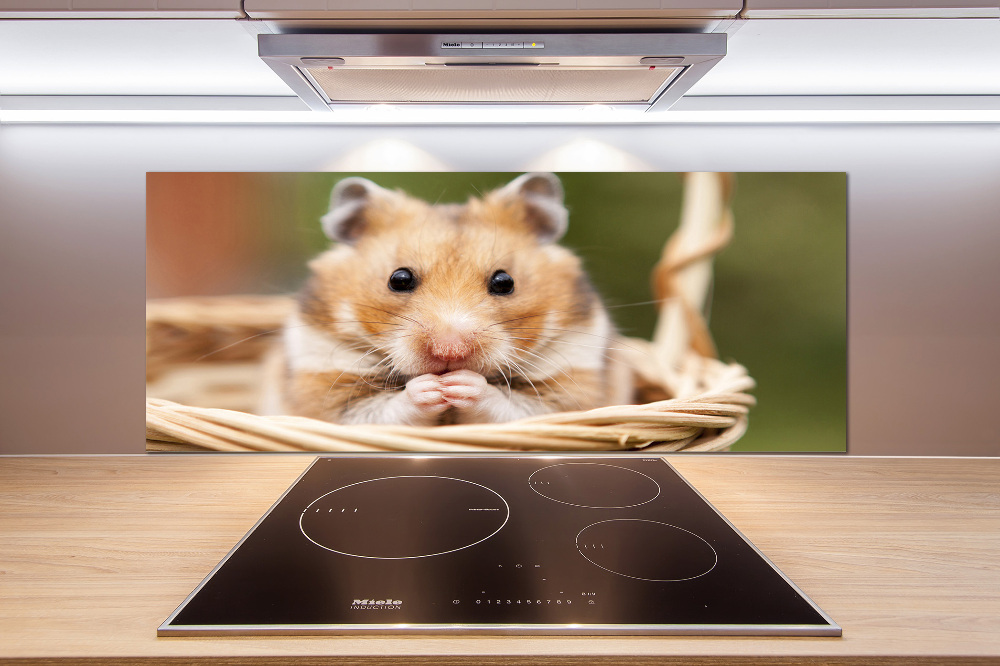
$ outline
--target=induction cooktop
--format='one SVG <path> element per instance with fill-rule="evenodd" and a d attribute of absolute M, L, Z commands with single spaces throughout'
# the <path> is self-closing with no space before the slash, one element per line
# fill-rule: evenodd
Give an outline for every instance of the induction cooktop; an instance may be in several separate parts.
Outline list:
<path fill-rule="evenodd" d="M 840 636 L 842 630 L 717 511 L 662 458 L 626 456 L 383 456 L 319 456 L 157 631 L 160 636 L 375 633 L 791 635 Z"/>

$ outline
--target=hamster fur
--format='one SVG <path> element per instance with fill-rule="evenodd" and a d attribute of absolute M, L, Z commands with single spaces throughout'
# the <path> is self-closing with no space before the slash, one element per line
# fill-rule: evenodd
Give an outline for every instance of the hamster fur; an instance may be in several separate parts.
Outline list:
<path fill-rule="evenodd" d="M 595 408 L 609 403 L 607 356 L 614 329 L 577 256 L 555 243 L 564 234 L 568 221 L 560 181 L 552 174 L 524 174 L 502 188 L 463 204 L 431 205 L 399 191 L 389 191 L 363 178 L 347 178 L 333 188 L 330 210 L 321 221 L 334 246 L 309 263 L 311 273 L 270 363 L 272 380 L 266 412 L 301 415 L 344 424 L 374 423 L 421 425 L 507 421 L 549 412 Z"/>

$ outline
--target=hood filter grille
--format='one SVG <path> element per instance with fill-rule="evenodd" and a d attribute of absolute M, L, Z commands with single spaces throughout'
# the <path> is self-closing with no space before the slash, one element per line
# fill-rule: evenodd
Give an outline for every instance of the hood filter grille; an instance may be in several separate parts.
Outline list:
<path fill-rule="evenodd" d="M 337 67 L 309 68 L 305 70 L 329 103 L 530 103 L 544 104 L 565 103 L 649 103 L 684 68 L 678 67 L 612 67 L 600 68 L 567 66 L 469 65 L 430 65 L 426 66 L 365 68 Z"/>

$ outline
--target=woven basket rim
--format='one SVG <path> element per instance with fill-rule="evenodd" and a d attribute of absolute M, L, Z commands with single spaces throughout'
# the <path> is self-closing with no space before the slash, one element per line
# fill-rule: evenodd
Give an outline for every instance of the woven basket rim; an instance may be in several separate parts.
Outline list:
<path fill-rule="evenodd" d="M 687 396 L 639 404 L 612 405 L 588 410 L 555 412 L 504 423 L 430 426 L 385 425 L 344 425 L 298 416 L 264 416 L 220 408 L 197 407 L 147 396 L 147 438 L 150 450 L 175 449 L 181 443 L 215 451 L 408 451 L 415 452 L 480 451 L 716 451 L 726 449 L 745 432 L 749 409 L 756 401 L 749 392 L 755 385 L 743 366 L 706 357 L 690 350 L 684 364 L 712 377 L 706 389 Z M 253 295 L 159 299 L 147 301 L 147 347 L 155 351 L 157 343 L 151 339 L 159 327 L 233 327 L 246 320 L 238 314 L 241 308 L 253 311 L 259 320 L 261 312 L 270 309 L 271 319 L 282 316 L 292 305 L 291 297 Z M 655 347 L 648 341 L 636 338 L 620 338 L 629 354 L 622 355 L 633 371 L 647 369 Z"/>

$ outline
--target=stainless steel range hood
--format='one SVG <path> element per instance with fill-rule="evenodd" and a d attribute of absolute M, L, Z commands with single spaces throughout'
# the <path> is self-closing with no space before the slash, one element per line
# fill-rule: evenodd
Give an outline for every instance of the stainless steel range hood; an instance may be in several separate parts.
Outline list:
<path fill-rule="evenodd" d="M 536 33 L 504 34 L 289 34 L 259 34 L 258 47 L 260 57 L 313 109 L 325 111 L 379 104 L 464 105 L 517 105 L 546 106 L 598 104 L 660 111 L 669 107 L 726 54 L 726 34 L 715 33 L 543 34 Z"/>

